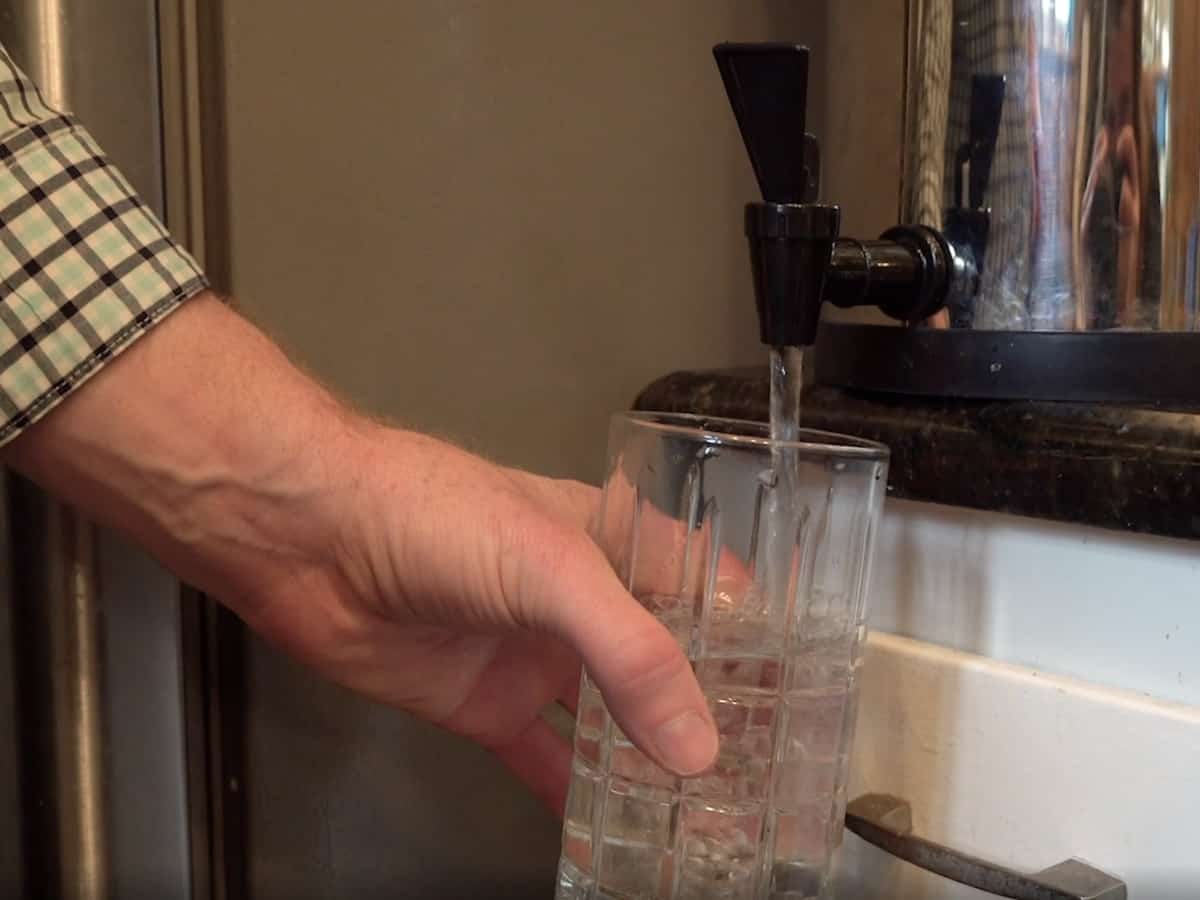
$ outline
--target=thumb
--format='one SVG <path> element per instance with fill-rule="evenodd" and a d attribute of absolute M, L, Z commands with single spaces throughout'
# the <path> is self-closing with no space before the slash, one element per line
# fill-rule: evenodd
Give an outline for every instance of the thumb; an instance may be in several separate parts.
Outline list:
<path fill-rule="evenodd" d="M 716 729 L 706 702 L 687 659 L 673 636 L 623 588 L 601 550 L 581 531 L 567 539 L 556 566 L 537 566 L 521 578 L 522 606 L 576 650 L 601 691 L 610 712 L 630 740 L 660 766 L 681 775 L 693 775 L 711 766 L 718 750 Z"/>

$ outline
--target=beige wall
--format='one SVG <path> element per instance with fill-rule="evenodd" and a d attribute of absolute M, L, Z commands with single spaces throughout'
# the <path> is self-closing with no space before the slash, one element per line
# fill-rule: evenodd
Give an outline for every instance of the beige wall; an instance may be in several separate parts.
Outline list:
<path fill-rule="evenodd" d="M 560 0 L 437 0 L 298 5 L 292 0 L 228 3 L 225 26 L 233 284 L 244 307 L 318 372 L 368 408 L 450 436 L 489 454 L 550 473 L 599 478 L 607 414 L 626 406 L 647 381 L 674 368 L 760 363 L 740 221 L 740 206 L 755 190 L 708 48 L 720 39 L 790 38 L 823 44 L 825 3 L 756 0 L 673 0 L 567 3 Z"/>
<path fill-rule="evenodd" d="M 836 63 L 821 76 L 826 100 L 821 136 L 826 152 L 823 188 L 826 201 L 842 205 L 842 227 L 845 234 L 861 238 L 874 237 L 895 223 L 899 211 L 905 12 L 905 0 L 855 0 L 844 2 L 828 2 L 827 34 L 829 59 Z"/>

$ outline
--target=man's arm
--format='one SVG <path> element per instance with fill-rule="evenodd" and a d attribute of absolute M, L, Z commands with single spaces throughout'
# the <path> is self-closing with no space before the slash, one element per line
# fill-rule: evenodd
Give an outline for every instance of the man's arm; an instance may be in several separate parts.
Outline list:
<path fill-rule="evenodd" d="M 703 698 L 676 643 L 622 588 L 584 528 L 597 498 L 593 489 L 502 469 L 426 436 L 382 427 L 350 411 L 290 364 L 272 343 L 204 290 L 204 277 L 73 116 L 50 107 L 0 47 L 0 439 L 4 460 L 90 515 L 131 535 L 187 580 L 230 605 L 251 626 L 338 682 L 471 737 L 493 750 L 555 806 L 562 807 L 571 749 L 537 714 L 548 701 L 573 698 L 582 655 L 626 733 L 661 763 L 685 773 L 699 770 L 715 756 L 716 739 Z"/>
<path fill-rule="evenodd" d="M 554 805 L 561 806 L 571 750 L 536 714 L 549 701 L 572 698 L 582 655 L 624 730 L 654 758 L 678 772 L 694 773 L 712 762 L 717 742 L 704 699 L 676 642 L 627 594 L 584 529 L 597 495 L 594 489 L 505 470 L 431 438 L 382 426 L 352 412 L 293 366 L 270 341 L 208 293 L 192 300 L 6 449 L 5 461 L 97 519 L 131 535 L 187 580 L 225 602 L 252 627 L 338 682 L 439 723 L 492 749 Z"/>

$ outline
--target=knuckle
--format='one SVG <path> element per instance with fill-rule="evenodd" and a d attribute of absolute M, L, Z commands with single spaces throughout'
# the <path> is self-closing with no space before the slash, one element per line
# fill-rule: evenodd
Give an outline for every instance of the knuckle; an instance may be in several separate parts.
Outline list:
<path fill-rule="evenodd" d="M 544 627 L 553 614 L 552 604 L 570 595 L 569 585 L 577 568 L 584 558 L 585 547 L 572 530 L 535 512 L 523 511 L 501 527 L 501 549 L 498 560 L 501 592 L 516 621 L 525 627 L 536 628 Z"/>

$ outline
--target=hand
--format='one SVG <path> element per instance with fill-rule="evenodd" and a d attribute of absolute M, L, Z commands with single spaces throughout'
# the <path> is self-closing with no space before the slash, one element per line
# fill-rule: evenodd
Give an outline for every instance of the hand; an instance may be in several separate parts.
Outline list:
<path fill-rule="evenodd" d="M 341 611 L 335 620 L 296 619 L 297 597 L 307 593 L 306 581 L 294 573 L 251 589 L 256 601 L 240 604 L 249 623 L 339 682 L 386 703 L 412 712 L 488 747 L 556 809 L 563 807 L 571 748 L 537 713 L 555 699 L 574 711 L 582 655 L 618 721 L 652 758 L 681 772 L 695 772 L 709 765 L 716 750 L 704 701 L 674 640 L 622 589 L 604 555 L 585 533 L 600 494 L 593 488 L 502 469 L 438 441 L 414 434 L 373 427 L 356 446 L 357 483 L 330 505 L 329 519 L 345 523 L 329 541 L 334 556 L 318 572 L 336 572 L 343 582 L 331 590 L 317 573 L 319 608 Z"/>
<path fill-rule="evenodd" d="M 95 517 L 134 536 L 184 578 L 227 604 L 259 633 L 346 687 L 433 721 L 492 750 L 554 808 L 562 809 L 571 749 L 538 714 L 555 698 L 573 707 L 580 661 L 585 659 L 620 726 L 650 757 L 684 775 L 707 768 L 716 754 L 716 735 L 703 697 L 675 640 L 624 590 L 585 528 L 595 513 L 596 489 L 501 468 L 432 438 L 383 426 L 351 412 L 289 364 L 274 346 L 211 296 L 192 300 L 6 449 L 5 461 Z"/>

